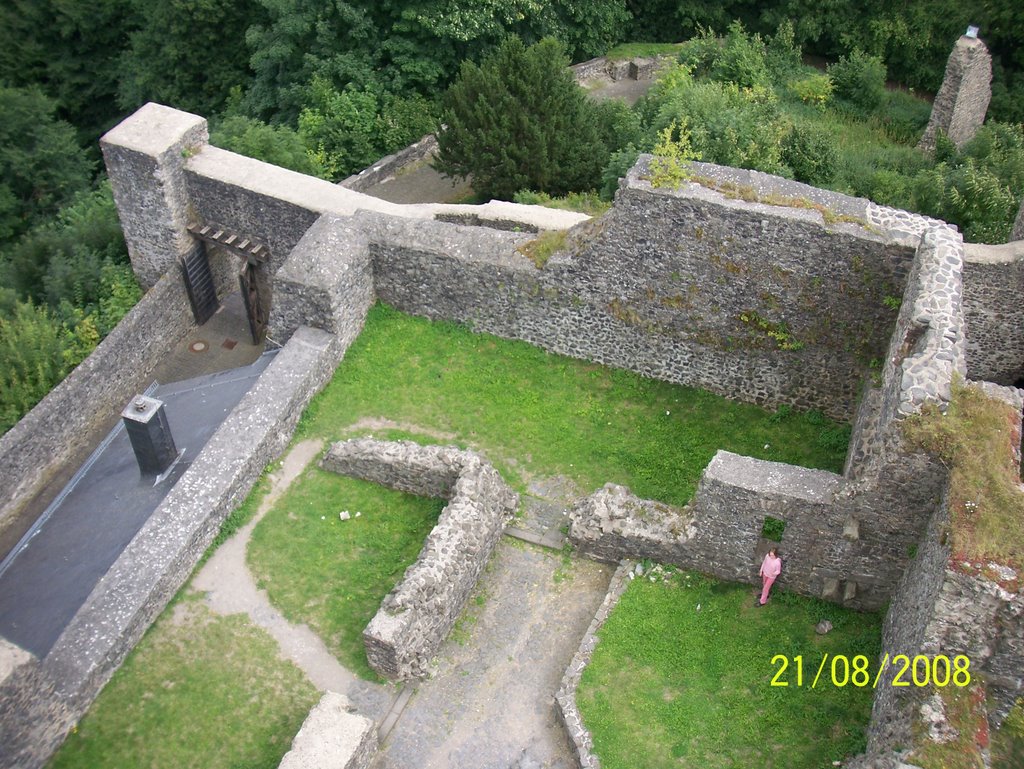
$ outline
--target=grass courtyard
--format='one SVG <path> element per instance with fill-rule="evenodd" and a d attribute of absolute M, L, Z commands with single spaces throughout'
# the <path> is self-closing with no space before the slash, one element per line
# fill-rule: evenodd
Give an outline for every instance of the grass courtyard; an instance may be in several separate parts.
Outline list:
<path fill-rule="evenodd" d="M 332 441 L 363 433 L 463 445 L 483 451 L 520 492 L 535 478 L 563 475 L 584 494 L 612 481 L 628 485 L 639 495 L 681 505 L 691 497 L 702 470 L 717 449 L 837 471 L 843 463 L 849 429 L 815 414 L 775 413 L 694 390 L 550 354 L 526 344 L 478 334 L 456 324 L 427 322 L 377 305 L 332 381 L 303 415 L 296 438 Z M 136 648 L 54 760 L 53 767 L 275 767 L 316 696 L 299 671 L 276 656 L 271 639 L 240 616 L 216 617 L 187 586 Z M 441 509 L 439 501 L 412 497 L 310 468 L 276 503 L 254 531 L 248 554 L 250 567 L 275 604 L 291 621 L 308 623 L 346 666 L 362 676 L 370 677 L 359 634 L 418 550 Z M 265 480 L 225 526 L 232 531 L 253 515 L 266 488 Z M 338 518 L 342 509 L 351 512 L 348 522 Z"/>
<path fill-rule="evenodd" d="M 881 616 L 847 610 L 815 600 L 778 592 L 764 608 L 756 608 L 751 586 L 724 583 L 692 573 L 658 569 L 632 581 L 599 633 L 600 640 L 582 679 L 576 700 L 605 769 L 660 768 L 743 769 L 754 766 L 793 769 L 817 769 L 862 751 L 872 704 L 872 688 L 847 684 L 841 688 L 822 681 L 812 688 L 812 679 L 822 655 L 865 655 L 874 665 L 880 646 Z M 814 626 L 822 619 L 830 620 L 835 628 L 827 635 L 816 635 Z M 797 686 L 795 657 L 803 655 L 803 686 Z M 790 661 L 787 670 L 772 659 L 782 654 Z M 770 686 L 775 675 L 789 686 Z"/>

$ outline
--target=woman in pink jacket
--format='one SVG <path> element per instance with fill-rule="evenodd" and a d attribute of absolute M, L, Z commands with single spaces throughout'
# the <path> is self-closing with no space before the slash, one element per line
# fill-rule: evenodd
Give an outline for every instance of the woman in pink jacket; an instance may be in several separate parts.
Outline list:
<path fill-rule="evenodd" d="M 767 602 L 770 589 L 772 585 L 781 572 L 781 567 L 782 563 L 776 547 L 772 547 L 766 555 L 760 568 L 760 575 L 763 581 L 763 588 L 760 596 L 759 605 L 763 606 Z"/>

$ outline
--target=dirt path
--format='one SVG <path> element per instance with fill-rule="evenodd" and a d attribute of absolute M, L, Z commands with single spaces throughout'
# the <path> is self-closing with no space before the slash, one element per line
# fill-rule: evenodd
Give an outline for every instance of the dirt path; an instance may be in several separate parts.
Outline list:
<path fill-rule="evenodd" d="M 289 486 L 318 454 L 323 444 L 319 441 L 304 441 L 294 446 L 283 459 L 281 468 L 270 476 L 271 488 L 252 520 L 221 546 L 193 579 L 192 587 L 206 593 L 206 602 L 213 611 L 223 615 L 246 613 L 254 624 L 264 629 L 278 642 L 283 657 L 295 663 L 319 690 L 345 693 L 363 714 L 375 719 L 379 718 L 387 708 L 393 695 L 392 689 L 363 681 L 343 667 L 328 650 L 321 640 L 308 626 L 291 624 L 271 604 L 266 592 L 258 587 L 246 564 L 245 555 L 248 542 L 254 528 Z"/>

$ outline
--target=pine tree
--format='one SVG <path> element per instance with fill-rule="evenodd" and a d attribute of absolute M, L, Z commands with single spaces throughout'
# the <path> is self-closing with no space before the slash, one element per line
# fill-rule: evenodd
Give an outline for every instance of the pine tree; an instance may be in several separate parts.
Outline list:
<path fill-rule="evenodd" d="M 511 200 L 514 193 L 527 188 L 558 195 L 597 187 L 608 151 L 601 139 L 595 109 L 574 81 L 561 43 L 549 38 L 527 48 L 518 38 L 509 37 L 479 65 L 467 61 L 462 64 L 458 78 L 444 96 L 442 122 L 446 127 L 439 135 L 439 152 L 434 165 L 447 176 L 472 177 L 473 187 L 480 195 Z"/>

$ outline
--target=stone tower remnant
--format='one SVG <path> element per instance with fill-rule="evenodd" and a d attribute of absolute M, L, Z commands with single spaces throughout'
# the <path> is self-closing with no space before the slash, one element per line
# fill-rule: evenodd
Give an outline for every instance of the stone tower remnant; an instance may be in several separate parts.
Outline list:
<path fill-rule="evenodd" d="M 942 84 L 934 102 L 929 122 L 918 146 L 929 152 L 934 151 L 937 132 L 942 130 L 959 149 L 972 138 L 984 121 L 991 96 L 990 86 L 992 75 L 991 57 L 985 45 L 977 36 L 977 27 L 969 27 L 966 34 L 959 38 L 948 60 Z"/>

